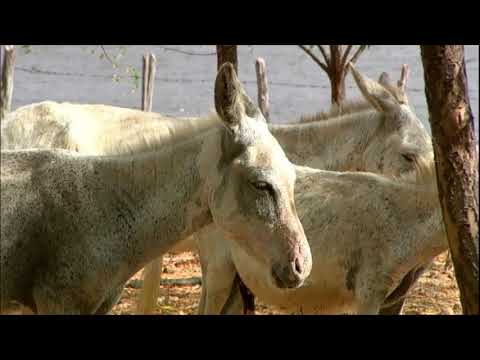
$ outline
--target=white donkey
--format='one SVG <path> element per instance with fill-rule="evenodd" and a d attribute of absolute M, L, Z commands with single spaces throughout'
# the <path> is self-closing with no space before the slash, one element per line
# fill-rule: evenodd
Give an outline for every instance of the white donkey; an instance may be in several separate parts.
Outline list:
<path fill-rule="evenodd" d="M 235 278 L 237 272 L 250 291 L 264 303 L 281 307 L 286 311 L 307 314 L 338 314 L 343 313 L 378 314 L 384 306 L 389 306 L 403 295 L 403 290 L 398 290 L 407 275 L 428 263 L 437 255 L 448 249 L 437 193 L 430 182 L 435 181 L 435 173 L 425 174 L 425 183 L 411 183 L 403 180 L 395 181 L 377 174 L 358 172 L 334 172 L 298 167 L 295 199 L 299 215 L 312 251 L 313 266 L 311 274 L 303 286 L 284 292 L 277 291 L 278 284 L 265 275 L 267 269 L 254 259 L 254 255 L 229 242 L 216 229 L 198 234 L 202 271 L 202 295 L 199 314 L 242 314 L 242 296 Z"/>
<path fill-rule="evenodd" d="M 300 288 L 283 293 L 274 290 L 276 283 L 265 277 L 263 266 L 253 259 L 253 255 L 226 240 L 213 228 L 198 233 L 203 282 L 200 314 L 241 313 L 242 300 L 236 280 L 237 271 L 248 288 L 264 302 L 282 307 L 286 310 L 326 314 L 348 312 L 364 314 L 378 314 L 381 309 L 399 301 L 420 270 L 437 255 L 448 249 L 438 198 L 432 145 L 409 157 L 417 171 L 404 174 L 401 178 L 393 180 L 383 176 L 369 173 L 333 172 L 297 167 L 296 200 L 297 208 L 311 248 L 313 260 L 313 269 L 308 281 Z M 378 112 L 399 125 L 403 122 L 418 121 L 409 108 L 378 83 L 362 76 L 352 68 L 356 81 L 363 94 L 376 108 Z"/>
<path fill-rule="evenodd" d="M 290 288 L 299 287 L 311 272 L 311 256 L 304 232 L 295 210 L 294 195 L 295 170 L 270 132 L 260 112 L 245 93 L 230 63 L 220 67 L 215 84 L 215 105 L 218 115 L 195 120 L 194 127 L 182 129 L 182 134 L 174 132 L 167 147 L 161 140 L 141 141 L 132 146 L 131 154 L 112 156 L 83 156 L 64 150 L 8 150 L 1 153 L 0 311 L 8 311 L 11 304 L 17 302 L 41 314 L 93 314 L 108 311 L 128 279 L 150 261 L 160 256 L 179 241 L 213 223 L 250 252 L 255 253 L 259 261 L 269 268 L 268 273 L 280 287 Z M 172 123 L 174 129 L 179 122 Z"/>
<path fill-rule="evenodd" d="M 420 155 L 429 149 L 428 135 L 418 121 L 404 121 L 400 123 L 386 114 L 379 114 L 368 101 L 348 104 L 343 108 L 301 119 L 309 124 L 271 125 L 270 130 L 287 152 L 287 156 L 300 164 L 335 170 L 363 170 L 381 173 L 395 177 L 416 171 L 410 157 Z M 25 148 L 32 147 L 45 148 L 58 147 L 76 150 L 85 154 L 113 154 L 130 150 L 130 143 L 139 136 L 143 138 L 145 134 L 170 132 L 174 131 L 169 125 L 168 118 L 157 114 L 101 105 L 82 105 L 63 103 L 44 102 L 20 108 L 10 114 L 2 125 L 2 148 Z M 150 312 L 157 296 L 161 267 L 161 257 L 147 266 L 145 270 L 145 283 L 141 307 L 144 312 Z M 402 70 L 402 77 L 397 86 L 393 85 L 384 72 L 379 80 L 396 98 L 400 103 L 408 104 L 405 92 L 406 80 L 406 72 Z M 190 237 L 175 247 L 172 251 L 194 250 L 195 244 Z M 190 125 L 183 119 L 177 128 Z"/>

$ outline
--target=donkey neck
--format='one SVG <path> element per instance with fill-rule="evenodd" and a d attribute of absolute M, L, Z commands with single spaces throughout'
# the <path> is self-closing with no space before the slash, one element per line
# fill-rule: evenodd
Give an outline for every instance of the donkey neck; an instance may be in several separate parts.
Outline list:
<path fill-rule="evenodd" d="M 210 185 L 216 178 L 215 166 L 206 167 L 205 164 L 217 164 L 221 156 L 219 145 L 223 127 L 216 121 L 199 134 L 192 134 L 190 139 L 162 147 L 156 150 L 135 152 L 131 154 L 101 157 L 89 157 L 85 159 L 91 163 L 89 178 L 99 177 L 102 191 L 108 192 L 105 197 L 99 196 L 100 201 L 106 201 L 106 205 L 101 205 L 108 214 L 109 222 L 106 226 L 111 229 L 126 228 L 128 233 L 115 237 L 119 242 L 118 246 L 123 248 L 129 263 L 135 264 L 130 270 L 135 271 L 150 261 L 166 252 L 177 242 L 187 237 L 213 221 L 208 206 L 208 200 Z"/>
<path fill-rule="evenodd" d="M 297 124 L 279 125 L 270 125 L 270 130 L 280 143 L 290 160 L 299 165 L 306 165 L 317 168 L 336 171 L 362 170 L 362 156 L 365 149 L 382 123 L 382 117 L 375 111 L 362 111 L 362 112 L 350 114 L 330 119 Z"/>

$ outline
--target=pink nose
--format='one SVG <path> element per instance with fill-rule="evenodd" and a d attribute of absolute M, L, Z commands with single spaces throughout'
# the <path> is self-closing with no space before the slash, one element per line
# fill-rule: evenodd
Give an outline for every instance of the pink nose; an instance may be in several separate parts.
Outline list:
<path fill-rule="evenodd" d="M 297 256 L 294 261 L 290 262 L 287 266 L 277 263 L 272 266 L 272 276 L 276 283 L 277 287 L 282 288 L 296 288 L 302 285 L 306 277 L 306 268 L 301 260 L 299 256 Z"/>

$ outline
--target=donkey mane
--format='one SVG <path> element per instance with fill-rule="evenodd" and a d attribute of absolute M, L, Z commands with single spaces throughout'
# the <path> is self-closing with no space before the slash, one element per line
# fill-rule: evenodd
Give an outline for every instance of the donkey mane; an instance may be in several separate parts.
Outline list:
<path fill-rule="evenodd" d="M 203 132 L 211 130 L 215 124 L 221 125 L 220 120 L 217 114 L 212 113 L 198 118 L 178 121 L 178 119 L 166 118 L 166 117 L 159 121 L 159 127 L 154 129 L 150 128 L 143 123 L 139 122 L 140 127 L 133 130 L 131 134 L 125 137 L 124 133 L 119 141 L 111 134 L 102 138 L 104 142 L 105 149 L 109 149 L 109 153 L 114 154 L 124 154 L 145 153 L 167 148 L 174 143 L 190 141 L 194 137 L 200 136 Z M 82 137 L 74 137 L 78 139 Z"/>
<path fill-rule="evenodd" d="M 338 126 L 341 126 L 342 121 L 348 121 L 349 115 L 352 115 L 364 112 L 376 112 L 375 108 L 367 101 L 361 99 L 346 101 L 340 105 L 334 104 L 329 111 L 321 111 L 312 115 L 301 116 L 299 123 L 302 124 L 311 124 L 324 121 L 332 120 L 337 122 Z M 431 151 L 420 155 L 413 159 L 415 165 L 416 171 L 413 173 L 403 175 L 398 179 L 407 182 L 412 182 L 418 185 L 436 185 L 436 178 L 434 154 L 432 146 Z M 385 87 L 400 103 L 402 100 L 400 92 L 394 92 L 395 88 L 391 87 L 392 88 Z M 361 130 L 362 126 L 358 129 Z"/>
<path fill-rule="evenodd" d="M 176 118 L 162 115 L 156 113 L 99 104 L 78 104 L 66 102 L 60 103 L 49 101 L 44 101 L 39 103 L 23 106 L 8 115 L 1 125 L 2 129 L 2 137 L 7 143 L 16 138 L 23 138 L 29 141 L 21 146 L 29 149 L 31 144 L 52 146 L 78 152 L 81 148 L 80 155 L 108 155 L 140 153 L 153 151 L 168 146 L 174 142 L 188 140 L 210 128 L 216 123 L 221 124 L 218 115 L 212 109 L 208 115 L 196 118 Z M 20 115 L 25 120 L 21 122 L 15 122 Z M 8 126 L 11 121 L 16 126 Z M 70 111 L 77 107 L 79 111 Z M 41 123 L 43 128 L 38 127 Z M 42 118 L 42 122 L 37 121 Z"/>
<path fill-rule="evenodd" d="M 328 120 L 338 117 L 355 113 L 374 110 L 373 106 L 365 100 L 351 100 L 345 102 L 340 106 L 336 104 L 332 105 L 331 109 L 327 111 L 321 111 L 314 114 L 301 116 L 299 123 L 307 123 Z"/>

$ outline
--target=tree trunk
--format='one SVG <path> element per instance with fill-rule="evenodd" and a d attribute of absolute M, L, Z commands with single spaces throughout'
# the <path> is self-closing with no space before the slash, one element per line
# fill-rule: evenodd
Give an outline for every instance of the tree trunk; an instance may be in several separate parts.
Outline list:
<path fill-rule="evenodd" d="M 479 256 L 478 207 L 478 171 L 476 167 L 478 156 L 475 144 L 473 117 L 469 101 L 463 45 L 422 45 L 421 50 L 426 90 L 426 97 L 430 115 L 429 119 L 432 130 L 439 195 L 443 216 L 461 299 L 464 314 L 479 314 L 479 278 L 478 274 Z"/>
<path fill-rule="evenodd" d="M 10 112 L 13 92 L 13 80 L 15 60 L 16 56 L 15 51 L 15 45 L 1 45 L 2 50 L 1 51 L 2 55 L 0 59 L 0 122 L 4 118 L 7 113 Z"/>
<path fill-rule="evenodd" d="M 342 62 L 342 52 L 340 46 L 342 45 L 330 45 L 330 58 L 329 69 L 328 74 L 331 85 L 331 103 L 333 104 L 340 105 L 345 99 L 346 90 L 345 89 L 345 79 L 346 69 Z"/>
<path fill-rule="evenodd" d="M 343 70 L 339 73 L 335 72 L 330 74 L 329 78 L 331 86 L 331 103 L 337 105 L 341 105 L 345 99 L 346 90 L 345 89 L 345 78 Z"/>
<path fill-rule="evenodd" d="M 237 45 L 216 45 L 217 51 L 217 70 L 224 62 L 229 62 L 233 64 L 236 72 L 238 75 L 238 64 L 237 49 Z"/>

